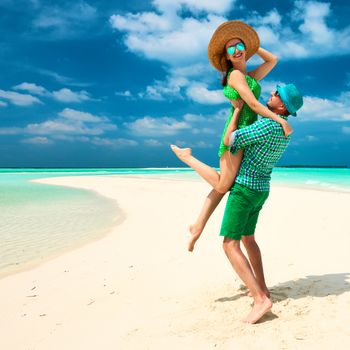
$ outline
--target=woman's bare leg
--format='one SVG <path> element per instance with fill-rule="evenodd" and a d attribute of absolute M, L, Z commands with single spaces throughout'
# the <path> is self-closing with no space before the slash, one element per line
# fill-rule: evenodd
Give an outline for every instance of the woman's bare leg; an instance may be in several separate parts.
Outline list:
<path fill-rule="evenodd" d="M 190 225 L 189 229 L 190 233 L 190 239 L 188 243 L 188 251 L 192 252 L 194 248 L 196 242 L 200 236 L 208 220 L 225 194 L 220 193 L 213 189 L 206 198 L 204 204 L 196 221 L 195 224 Z"/>
<path fill-rule="evenodd" d="M 220 174 L 213 168 L 200 161 L 196 158 L 192 156 L 192 148 L 180 148 L 175 145 L 171 145 L 170 147 L 179 159 L 190 167 L 194 170 L 206 181 L 214 188 L 218 183 L 220 178 Z"/>
<path fill-rule="evenodd" d="M 189 148 L 180 148 L 174 145 L 171 145 L 171 148 L 177 156 L 182 161 L 193 169 L 218 192 L 222 193 L 226 193 L 231 186 L 234 180 L 240 165 L 242 158 L 243 154 L 242 150 L 238 151 L 235 155 L 232 155 L 231 152 L 227 151 L 221 156 L 220 161 L 220 174 L 213 168 L 200 161 L 192 155 L 192 150 Z"/>
<path fill-rule="evenodd" d="M 199 215 L 195 223 L 190 225 L 189 229 L 190 233 L 190 238 L 188 246 L 188 251 L 193 251 L 195 243 L 199 238 L 203 231 L 206 224 L 208 220 L 227 191 L 233 184 L 240 165 L 243 154 L 243 151 L 239 151 L 237 154 L 233 155 L 229 152 L 225 152 L 223 156 L 220 159 L 220 166 L 221 180 L 219 184 L 221 184 L 220 188 L 222 191 L 218 192 L 217 190 L 213 189 L 206 198 L 206 199 Z"/>

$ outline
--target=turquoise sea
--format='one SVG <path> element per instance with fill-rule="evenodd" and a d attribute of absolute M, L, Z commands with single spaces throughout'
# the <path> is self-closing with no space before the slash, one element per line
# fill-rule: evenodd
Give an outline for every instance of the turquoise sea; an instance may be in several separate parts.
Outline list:
<path fill-rule="evenodd" d="M 202 181 L 192 170 L 185 168 L 133 168 L 123 169 L 119 168 L 51 169 L 17 169 L 1 168 L 0 176 L 0 276 L 20 270 L 30 264 L 37 263 L 51 257 L 100 237 L 107 232 L 113 226 L 120 215 L 120 211 L 115 202 L 90 191 L 29 182 L 34 179 L 62 176 L 89 176 L 93 175 L 110 176 L 123 176 L 165 178 L 179 181 L 183 180 Z M 272 183 L 278 185 L 302 187 L 332 191 L 350 192 L 350 168 L 275 168 L 272 177 Z"/>

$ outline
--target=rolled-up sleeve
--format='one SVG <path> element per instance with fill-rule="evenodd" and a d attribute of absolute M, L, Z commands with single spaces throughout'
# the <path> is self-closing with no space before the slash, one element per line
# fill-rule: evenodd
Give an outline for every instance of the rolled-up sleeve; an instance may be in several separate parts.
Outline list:
<path fill-rule="evenodd" d="M 247 127 L 237 130 L 231 134 L 230 139 L 230 150 L 232 154 L 236 154 L 238 150 L 243 149 L 247 146 L 252 144 L 259 143 L 266 141 L 269 135 L 272 131 L 272 127 L 270 121 L 270 120 L 263 119 L 258 121 Z"/>

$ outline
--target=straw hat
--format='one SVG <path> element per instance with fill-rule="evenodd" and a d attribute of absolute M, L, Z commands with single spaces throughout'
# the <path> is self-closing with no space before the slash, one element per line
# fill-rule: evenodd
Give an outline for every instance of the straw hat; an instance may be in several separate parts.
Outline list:
<path fill-rule="evenodd" d="M 218 70 L 222 72 L 226 71 L 228 67 L 227 62 L 225 51 L 225 46 L 228 41 L 234 38 L 239 38 L 244 42 L 246 49 L 246 61 L 255 54 L 260 46 L 260 42 L 259 37 L 257 33 L 252 27 L 241 21 L 235 20 L 225 22 L 218 27 L 213 34 L 208 46 L 208 57 L 211 64 Z"/>

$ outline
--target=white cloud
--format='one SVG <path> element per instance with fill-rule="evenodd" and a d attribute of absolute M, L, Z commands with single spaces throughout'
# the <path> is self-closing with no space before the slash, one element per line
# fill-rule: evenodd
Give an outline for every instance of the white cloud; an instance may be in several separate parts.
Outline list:
<path fill-rule="evenodd" d="M 325 44 L 333 40 L 335 33 L 328 28 L 325 20 L 331 13 L 330 7 L 330 3 L 324 3 L 313 1 L 307 2 L 305 7 L 305 1 L 295 1 L 296 8 L 295 15 L 300 16 L 304 19 L 303 23 L 299 26 L 300 31 L 311 38 L 312 42 L 319 44 Z"/>
<path fill-rule="evenodd" d="M 216 72 L 212 70 L 208 72 L 208 66 L 207 62 L 205 63 L 195 63 L 188 65 L 182 66 L 172 67 L 172 75 L 175 76 L 184 77 L 188 78 L 199 77 L 203 80 L 204 79 L 208 76 L 210 76 L 210 81 L 212 80 L 210 75 L 216 75 Z"/>
<path fill-rule="evenodd" d="M 157 141 L 159 140 L 151 139 L 147 139 L 149 140 L 145 140 L 144 143 L 148 146 L 154 147 L 158 147 L 162 145 L 161 142 Z"/>
<path fill-rule="evenodd" d="M 29 138 L 21 140 L 22 143 L 35 144 L 41 144 L 39 145 L 46 144 L 50 144 L 54 143 L 46 137 L 32 137 L 34 138 Z"/>
<path fill-rule="evenodd" d="M 92 100 L 91 96 L 87 91 L 83 90 L 77 91 L 73 91 L 68 88 L 64 88 L 52 92 L 48 91 L 45 87 L 32 83 L 24 82 L 13 87 L 14 90 L 21 90 L 30 92 L 32 94 L 53 98 L 58 101 L 66 103 L 78 103 L 86 101 Z M 36 97 L 29 95 L 20 94 L 15 92 L 10 91 L 6 91 L 0 90 L 0 94 L 7 94 L 8 98 L 12 98 L 14 100 L 19 101 L 17 104 L 20 102 L 29 104 L 29 102 L 35 100 L 39 101 Z M 23 96 L 30 96 L 33 98 L 26 97 L 27 100 L 21 101 L 26 98 Z"/>
<path fill-rule="evenodd" d="M 280 25 L 282 18 L 278 11 L 276 9 L 272 9 L 264 16 L 260 16 L 258 12 L 253 12 L 250 16 L 250 23 L 253 25 L 267 25 L 276 26 Z"/>
<path fill-rule="evenodd" d="M 194 147 L 199 148 L 210 148 L 214 146 L 210 143 L 203 141 L 199 141 L 195 143 L 194 146 Z"/>
<path fill-rule="evenodd" d="M 155 80 L 153 85 L 148 85 L 144 91 L 140 92 L 135 95 L 128 91 L 123 93 L 115 93 L 118 95 L 133 98 L 139 98 L 160 101 L 178 99 L 183 99 L 186 97 L 196 102 L 204 104 L 216 104 L 223 103 L 225 100 L 221 90 L 209 90 L 203 81 L 209 80 L 208 77 L 210 74 L 204 74 L 204 69 L 203 65 L 192 65 L 188 67 L 180 67 L 172 69 L 171 73 L 162 80 Z M 201 83 L 190 77 L 198 76 L 202 81 Z"/>
<path fill-rule="evenodd" d="M 76 141 L 83 142 L 89 142 L 91 141 L 91 137 L 78 135 L 78 136 L 67 135 L 61 134 L 51 134 L 53 135 L 49 135 L 56 140 L 72 142 Z"/>
<path fill-rule="evenodd" d="M 36 103 L 42 104 L 42 103 L 37 97 L 27 94 L 21 94 L 16 92 L 0 90 L 0 97 L 8 100 L 13 104 L 20 106 L 28 106 L 32 105 Z"/>
<path fill-rule="evenodd" d="M 285 14 L 283 18 L 276 9 L 270 12 L 270 16 L 256 16 L 252 18 L 248 15 L 246 21 L 254 25 L 260 37 L 262 45 L 270 50 L 285 60 L 313 57 L 323 57 L 348 54 L 350 51 L 350 26 L 344 28 L 339 30 L 331 27 L 326 23 L 326 19 L 332 15 L 332 11 L 330 3 L 326 3 L 315 1 L 295 1 L 294 8 L 291 12 L 290 18 Z M 324 45 L 337 40 L 338 45 L 336 50 L 324 50 Z M 297 23 L 297 29 L 294 28 Z"/>
<path fill-rule="evenodd" d="M 170 0 L 153 0 L 153 3 L 161 12 L 168 13 L 181 10 L 183 8 L 188 10 L 193 13 L 204 12 L 208 12 L 220 14 L 226 13 L 228 11 L 234 6 L 235 0 L 218 0 L 214 1 L 210 0 L 180 0 L 176 1 Z"/>
<path fill-rule="evenodd" d="M 177 119 L 168 117 L 155 118 L 146 116 L 135 121 L 130 123 L 125 123 L 125 125 L 133 134 L 143 136 L 157 136 L 159 137 L 169 135 L 173 135 L 177 133 L 182 130 L 190 128 L 189 124 L 183 121 L 178 121 Z"/>
<path fill-rule="evenodd" d="M 38 73 L 42 75 L 48 76 L 52 78 L 59 83 L 64 85 L 82 87 L 86 87 L 91 85 L 91 83 L 84 83 L 76 81 L 72 78 L 61 75 L 56 72 L 49 70 L 35 67 L 31 66 L 24 66 L 28 69 Z"/>
<path fill-rule="evenodd" d="M 116 97 L 117 96 L 128 97 L 132 98 L 133 97 L 132 93 L 128 90 L 124 91 L 115 92 Z"/>
<path fill-rule="evenodd" d="M 132 14 L 130 13 L 124 16 L 120 15 L 112 15 L 110 18 L 110 23 L 112 27 L 117 29 L 136 33 L 140 33 L 159 32 L 169 30 L 172 28 L 172 23 L 167 17 L 150 12 L 143 12 L 145 13 Z"/>
<path fill-rule="evenodd" d="M 183 118 L 186 122 L 203 122 L 207 119 L 204 116 L 200 115 L 193 114 L 187 113 L 189 114 L 185 114 Z"/>
<path fill-rule="evenodd" d="M 104 132 L 117 129 L 115 125 L 109 123 L 90 126 L 80 122 L 73 123 L 71 120 L 57 119 L 55 120 L 48 120 L 44 122 L 40 123 L 36 123 L 28 124 L 24 131 L 31 134 L 46 135 L 62 133 L 63 134 L 72 134 L 95 135 L 99 135 L 104 134 Z"/>
<path fill-rule="evenodd" d="M 210 148 L 214 147 L 214 145 L 210 143 L 204 141 L 190 142 L 181 140 L 177 140 L 173 143 L 179 147 L 183 147 L 198 148 Z"/>
<path fill-rule="evenodd" d="M 350 107 L 350 103 L 346 93 L 344 93 L 337 99 L 331 100 L 317 97 L 307 96 L 304 97 L 304 104 L 302 108 L 298 114 L 298 120 L 300 116 L 300 121 L 307 120 L 313 120 L 346 121 L 350 120 L 350 115 L 349 111 Z"/>
<path fill-rule="evenodd" d="M 227 100 L 224 96 L 222 92 L 222 90 L 208 90 L 207 86 L 204 84 L 197 83 L 195 84 L 191 84 L 188 88 L 186 92 L 188 97 L 189 97 L 196 102 L 203 104 L 221 104 L 227 102 Z"/>
<path fill-rule="evenodd" d="M 146 91 L 138 93 L 139 98 L 144 98 L 161 101 L 166 99 L 173 98 L 183 99 L 183 96 L 181 92 L 182 88 L 186 87 L 190 83 L 186 78 L 182 77 L 167 76 L 164 80 L 165 81 L 161 81 L 155 80 L 154 85 L 150 85 L 146 87 Z"/>
<path fill-rule="evenodd" d="M 84 101 L 91 100 L 89 93 L 84 90 L 78 91 L 80 92 L 75 92 L 67 88 L 62 88 L 62 89 L 55 91 L 52 92 L 52 97 L 58 101 L 67 103 L 72 102 L 74 102 L 79 103 Z"/>
<path fill-rule="evenodd" d="M 347 91 L 340 94 L 337 98 L 333 99 L 322 98 L 315 96 L 303 96 L 304 103 L 302 108 L 298 113 L 298 120 L 303 121 L 316 120 L 345 121 L 350 120 L 350 91 Z M 271 92 L 275 91 L 277 85 L 283 86 L 287 83 L 280 81 L 264 80 L 261 82 L 262 88 L 262 98 L 267 100 L 269 97 Z"/>
<path fill-rule="evenodd" d="M 3 101 L 0 101 L 0 107 L 4 107 L 7 106 L 7 103 Z"/>
<path fill-rule="evenodd" d="M 13 87 L 14 90 L 22 90 L 27 91 L 33 94 L 35 94 L 41 96 L 48 94 L 48 92 L 44 87 L 31 83 L 24 82 L 20 84 Z"/>
<path fill-rule="evenodd" d="M 109 120 L 105 117 L 101 117 L 90 114 L 92 113 L 84 112 L 68 108 L 65 108 L 64 110 L 58 113 L 59 116 L 69 120 L 75 121 L 86 122 L 90 122 L 94 123 L 107 121 Z"/>
<path fill-rule="evenodd" d="M 143 141 L 147 144 L 157 146 L 159 138 L 167 137 L 168 143 L 173 143 L 172 138 L 166 136 L 183 135 L 187 135 L 189 138 L 195 140 L 190 144 L 196 147 L 201 147 L 198 140 L 202 135 L 205 140 L 213 138 L 207 135 L 216 135 L 220 136 L 223 130 L 225 121 L 226 121 L 229 115 L 229 109 L 222 109 L 213 114 L 204 115 L 186 114 L 181 118 L 177 119 L 169 117 L 153 118 L 148 116 L 137 119 L 133 122 L 124 124 L 126 128 L 130 130 L 131 133 L 137 136 L 150 136 L 152 141 Z"/>
<path fill-rule="evenodd" d="M 50 119 L 40 123 L 32 123 L 21 129 L 21 132 L 26 134 L 45 135 L 51 135 L 55 137 L 64 135 L 68 136 L 75 135 L 101 135 L 108 131 L 113 131 L 117 129 L 116 125 L 110 122 L 108 118 L 104 117 L 95 116 L 89 113 L 66 108 L 58 114 L 58 118 Z"/>
<path fill-rule="evenodd" d="M 211 36 L 217 26 L 227 20 L 226 15 L 234 2 L 214 1 L 180 1 L 160 0 L 152 2 L 155 8 L 153 12 L 129 13 L 111 16 L 110 23 L 113 28 L 125 33 L 124 42 L 129 51 L 147 58 L 158 60 L 175 68 L 198 64 L 204 64 L 208 68 L 207 53 L 207 46 Z M 328 25 L 326 19 L 332 15 L 332 9 L 330 4 L 316 1 L 295 1 L 292 11 L 281 14 L 274 7 L 266 14 L 262 15 L 255 11 L 246 11 L 246 22 L 252 24 L 259 34 L 263 46 L 267 48 L 284 60 L 334 55 L 343 55 L 350 52 L 350 26 L 338 30 Z M 338 46 L 337 50 L 324 50 L 324 44 L 336 40 Z M 183 9 L 190 11 L 182 17 Z M 201 17 L 197 14 L 201 11 Z"/>
<path fill-rule="evenodd" d="M 61 6 L 57 5 L 46 6 L 40 11 L 38 16 L 33 20 L 33 27 L 38 30 L 45 31 L 46 38 L 56 39 L 71 38 L 80 34 L 88 28 L 91 28 L 92 24 L 97 18 L 97 10 L 86 2 L 81 0 L 72 4 L 70 3 Z"/>
<path fill-rule="evenodd" d="M 113 28 L 126 33 L 124 41 L 127 47 L 130 51 L 148 58 L 159 60 L 167 64 L 178 66 L 179 62 L 184 62 L 193 64 L 198 63 L 198 57 L 200 57 L 202 62 L 206 62 L 206 48 L 208 39 L 219 24 L 225 21 L 225 18 L 214 14 L 224 12 L 228 9 L 233 2 L 231 1 L 221 1 L 215 2 L 211 6 L 209 2 L 197 1 L 182 1 L 178 2 L 170 1 L 155 1 L 153 3 L 158 13 L 154 12 L 145 12 L 136 14 L 128 13 L 125 15 L 114 15 L 110 17 L 110 23 Z M 181 18 L 178 14 L 182 8 L 194 9 L 209 12 L 207 16 L 201 19 L 191 17 Z M 223 9 L 221 11 L 208 11 L 210 6 Z"/>
<path fill-rule="evenodd" d="M 207 55 L 207 46 L 213 32 L 219 25 L 227 20 L 225 16 L 234 5 L 234 1 L 202 1 L 188 0 L 180 1 L 161 0 L 153 1 L 154 11 L 121 14 L 110 16 L 110 23 L 113 29 L 124 33 L 124 43 L 129 51 L 151 60 L 157 60 L 164 63 L 167 74 L 165 78 L 146 87 L 144 91 L 125 93 L 125 97 L 136 97 L 157 100 L 189 98 L 199 103 L 222 103 L 224 99 L 219 91 L 213 91 L 208 88 L 214 81 L 218 82 L 219 77 L 217 72 L 209 66 Z M 350 52 L 350 26 L 339 29 L 330 26 L 325 20 L 333 14 L 331 4 L 314 1 L 295 1 L 292 10 L 288 13 L 281 13 L 275 8 L 264 14 L 245 9 L 246 17 L 245 21 L 253 25 L 259 34 L 262 45 L 277 55 L 282 60 L 288 60 L 333 55 L 342 55 Z M 329 38 L 335 38 L 339 49 L 335 50 L 324 50 L 324 41 L 329 42 Z M 262 61 L 257 55 L 250 60 L 254 65 Z M 181 82 L 177 84 L 175 78 Z"/>
<path fill-rule="evenodd" d="M 217 130 L 213 129 L 215 128 L 203 127 L 205 128 L 192 128 L 191 130 L 192 134 L 196 135 L 209 134 L 218 134 Z M 222 127 L 223 129 L 223 126 Z"/>
<path fill-rule="evenodd" d="M 139 145 L 137 144 L 139 143 L 134 140 L 121 138 L 117 139 L 114 139 L 102 138 L 95 137 L 91 139 L 91 143 L 92 143 L 99 146 L 103 146 L 120 147 L 133 147 Z"/>

